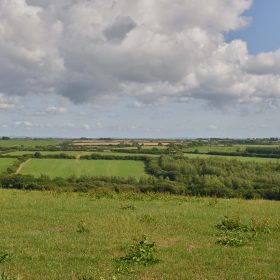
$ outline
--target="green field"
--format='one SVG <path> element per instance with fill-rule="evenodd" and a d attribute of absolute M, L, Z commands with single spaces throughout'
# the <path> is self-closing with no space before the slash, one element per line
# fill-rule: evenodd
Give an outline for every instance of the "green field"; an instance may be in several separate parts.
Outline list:
<path fill-rule="evenodd" d="M 187 157 L 192 158 L 218 158 L 230 160 L 247 161 L 252 161 L 262 163 L 272 162 L 276 163 L 280 163 L 280 159 L 270 158 L 251 157 L 232 156 L 222 156 L 203 154 L 194 154 L 187 153 L 183 154 Z"/>
<path fill-rule="evenodd" d="M 0 158 L 0 174 L 6 171 L 8 167 L 12 165 L 15 161 L 15 159 L 11 158 Z"/>
<path fill-rule="evenodd" d="M 26 163 L 20 173 L 23 174 L 34 175 L 32 176 L 38 177 L 42 175 L 46 175 L 52 178 L 57 177 L 61 177 L 66 178 L 72 176 L 80 177 L 81 176 L 111 176 L 128 177 L 132 177 L 139 178 L 146 175 L 144 168 L 145 168 L 143 161 L 117 160 L 78 160 L 56 159 L 32 159 Z"/>
<path fill-rule="evenodd" d="M 200 146 L 194 147 L 184 148 L 184 152 L 193 152 L 197 150 L 199 153 L 218 152 L 225 152 L 229 153 L 234 152 L 242 152 L 246 150 L 246 148 L 253 147 L 279 147 L 279 145 L 241 145 L 225 146 L 219 145 L 221 146 L 205 145 L 204 146 Z"/>
<path fill-rule="evenodd" d="M 55 146 L 60 144 L 64 142 L 65 141 L 60 140 L 50 139 L 40 139 L 36 140 L 28 139 L 13 139 L 9 140 L 0 140 L 0 147 L 17 147 L 32 148 L 36 148 L 36 146 Z"/>
<path fill-rule="evenodd" d="M 189 280 L 219 280 L 223 279 L 232 280 L 278 280 L 280 273 L 280 246 L 279 221 L 280 206 L 279 202 L 265 201 L 224 200 L 162 196 L 128 195 L 115 195 L 111 198 L 92 194 L 58 193 L 0 190 L 0 255 L 7 253 L 8 257 L 0 266 L 0 271 L 23 280 L 82 280 L 86 279 L 125 280 Z M 238 215 L 246 223 L 253 219 L 257 221 L 269 220 L 270 233 L 260 233 L 242 247 L 233 247 L 217 244 L 217 230 L 214 226 L 220 222 L 225 215 Z M 117 273 L 115 259 L 125 255 L 125 249 L 144 235 L 156 243 L 156 257 L 160 259 L 159 263 L 146 266 L 137 265 L 129 267 L 131 272 Z M 85 231 L 79 233 L 79 224 L 84 225 Z"/>
<path fill-rule="evenodd" d="M 64 153 L 68 155 L 76 156 L 81 155 L 85 155 L 92 154 L 93 152 L 75 151 L 39 151 L 40 154 L 45 155 L 58 155 L 62 153 Z M 4 155 L 15 156 L 32 155 L 36 152 L 34 151 L 15 151 L 13 152 L 4 153 L 6 154 Z"/>
<path fill-rule="evenodd" d="M 149 154 L 140 154 L 142 153 L 136 154 L 132 153 L 112 152 L 95 152 L 77 151 L 38 151 L 43 155 L 57 155 L 62 153 L 73 156 L 78 156 L 95 154 L 104 155 L 123 156 L 145 156 L 154 157 L 159 155 Z M 35 153 L 34 151 L 13 151 L 15 152 L 11 152 L 5 153 L 5 155 L 14 156 L 20 156 L 27 155 L 31 155 Z"/>

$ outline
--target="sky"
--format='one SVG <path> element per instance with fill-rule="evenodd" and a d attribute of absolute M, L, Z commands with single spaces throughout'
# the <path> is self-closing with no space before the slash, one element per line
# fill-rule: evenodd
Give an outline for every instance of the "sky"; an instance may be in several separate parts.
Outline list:
<path fill-rule="evenodd" d="M 279 0 L 123 0 L 0 0 L 0 136 L 55 137 L 77 138 L 81 137 L 152 138 L 165 138 L 228 137 L 235 138 L 280 137 L 280 69 Z"/>

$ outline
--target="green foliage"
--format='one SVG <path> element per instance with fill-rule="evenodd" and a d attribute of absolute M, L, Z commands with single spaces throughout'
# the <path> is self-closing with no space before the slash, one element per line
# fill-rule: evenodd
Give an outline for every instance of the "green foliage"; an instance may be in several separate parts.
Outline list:
<path fill-rule="evenodd" d="M 89 233 L 90 231 L 88 227 L 86 222 L 82 220 L 78 223 L 77 228 L 77 232 L 80 233 Z"/>
<path fill-rule="evenodd" d="M 11 257 L 12 256 L 8 253 L 4 253 L 0 254 L 0 264 L 5 262 L 9 260 Z"/>
<path fill-rule="evenodd" d="M 125 265 L 141 265 L 146 266 L 158 263 L 160 260 L 155 256 L 156 250 L 156 246 L 155 242 L 150 241 L 146 236 L 143 236 L 143 238 L 135 243 L 130 245 L 127 252 L 125 256 L 117 259 L 116 261 L 117 261 L 118 266 L 117 268 L 118 272 L 123 272 L 128 269 L 130 268 Z"/>
<path fill-rule="evenodd" d="M 267 234 L 272 232 L 272 228 L 268 219 L 262 219 L 255 217 L 252 218 L 249 224 L 242 223 L 240 218 L 237 216 L 233 216 L 231 217 L 225 216 L 220 223 L 215 226 L 220 231 L 219 236 L 216 243 L 227 246 L 241 246 L 245 245 L 250 241 L 254 239 L 259 234 L 265 233 Z"/>
<path fill-rule="evenodd" d="M 136 210 L 136 206 L 131 204 L 121 207 L 122 210 Z"/>
<path fill-rule="evenodd" d="M 16 280 L 16 278 L 14 277 L 8 276 L 7 274 L 3 273 L 1 273 L 0 276 L 0 280 Z"/>
<path fill-rule="evenodd" d="M 142 222 L 146 223 L 150 224 L 148 223 L 152 223 L 156 222 L 156 219 L 149 214 L 145 214 L 141 216 L 140 215 L 139 221 Z"/>
<path fill-rule="evenodd" d="M 242 246 L 246 244 L 246 240 L 239 235 L 240 234 L 236 234 L 233 236 L 226 235 L 221 237 L 220 236 L 217 240 L 217 243 L 226 246 L 237 247 Z"/>
<path fill-rule="evenodd" d="M 226 216 L 222 219 L 221 223 L 216 225 L 216 228 L 223 231 L 245 231 L 243 232 L 249 231 L 249 226 L 245 224 L 243 224 L 238 216 L 234 216 L 230 217 Z"/>
<path fill-rule="evenodd" d="M 256 233 L 271 233 L 272 229 L 271 223 L 269 219 L 259 219 L 255 217 L 251 219 L 251 230 Z"/>

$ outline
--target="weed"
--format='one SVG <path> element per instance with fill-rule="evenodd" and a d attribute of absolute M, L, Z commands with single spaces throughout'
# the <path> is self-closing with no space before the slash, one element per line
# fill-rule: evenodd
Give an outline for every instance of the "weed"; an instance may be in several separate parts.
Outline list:
<path fill-rule="evenodd" d="M 0 264 L 8 260 L 9 258 L 10 260 L 11 255 L 7 253 L 4 253 L 0 254 Z"/>
<path fill-rule="evenodd" d="M 86 276 L 84 275 L 79 277 L 78 276 L 78 280 L 94 280 L 94 278 L 90 276 Z"/>
<path fill-rule="evenodd" d="M 265 219 L 261 220 L 256 218 L 252 218 L 251 221 L 251 230 L 255 233 L 269 233 L 271 232 L 271 228 L 269 219 Z"/>
<path fill-rule="evenodd" d="M 80 233 L 88 233 L 90 232 L 85 221 L 82 220 L 78 223 L 77 228 L 77 232 Z"/>
<path fill-rule="evenodd" d="M 263 219 L 263 220 L 255 218 L 251 218 L 251 223 L 248 225 L 241 222 L 240 218 L 235 216 L 231 217 L 225 216 L 221 223 L 216 225 L 216 228 L 223 234 L 218 234 L 219 236 L 216 243 L 227 246 L 242 246 L 246 244 L 251 240 L 256 237 L 257 233 L 271 233 L 271 228 L 270 223 L 268 219 Z"/>
<path fill-rule="evenodd" d="M 244 240 L 241 238 L 237 236 L 235 237 L 231 237 L 226 235 L 221 237 L 220 236 L 217 240 L 217 243 L 225 246 L 229 246 L 236 247 L 244 245 Z"/>
<path fill-rule="evenodd" d="M 0 276 L 0 280 L 16 280 L 16 278 L 14 277 L 9 276 L 4 273 L 1 273 Z"/>
<path fill-rule="evenodd" d="M 210 199 L 208 202 L 208 206 L 213 207 L 217 205 L 218 203 L 218 199 L 216 198 L 212 198 L 214 199 Z"/>
<path fill-rule="evenodd" d="M 139 218 L 140 222 L 151 223 L 155 222 L 156 220 L 155 218 L 148 214 L 145 214 L 143 215 Z"/>
<path fill-rule="evenodd" d="M 225 216 L 221 223 L 216 225 L 216 228 L 223 231 L 245 231 L 243 232 L 249 231 L 249 226 L 245 224 L 242 224 L 240 218 L 237 216 L 233 216 L 231 217 Z"/>
<path fill-rule="evenodd" d="M 135 264 L 147 266 L 148 265 L 154 264 L 159 262 L 159 259 L 155 257 L 156 248 L 155 246 L 155 242 L 149 241 L 147 237 L 145 235 L 142 239 L 134 244 L 130 245 L 127 254 L 123 257 L 122 257 L 117 260 L 119 264 Z"/>
<path fill-rule="evenodd" d="M 136 210 L 136 206 L 131 204 L 129 205 L 127 205 L 120 208 L 123 210 Z"/>

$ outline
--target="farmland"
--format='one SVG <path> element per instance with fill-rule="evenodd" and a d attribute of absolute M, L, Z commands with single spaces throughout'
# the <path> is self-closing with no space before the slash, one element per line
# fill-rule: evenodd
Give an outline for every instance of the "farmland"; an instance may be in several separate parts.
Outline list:
<path fill-rule="evenodd" d="M 44 156 L 53 155 L 57 155 L 62 153 L 67 155 L 74 156 L 80 156 L 94 154 L 104 155 L 115 156 L 131 156 L 132 154 L 119 151 L 121 152 L 111 152 L 105 151 L 107 152 L 101 151 L 92 152 L 80 151 L 40 151 L 40 154 Z M 36 152 L 32 151 L 16 151 L 12 152 L 8 152 L 3 155 L 15 156 L 32 155 Z M 134 156 L 144 156 L 142 155 L 148 156 L 157 156 L 159 155 L 147 154 L 149 155 L 144 154 L 140 154 L 142 153 L 140 151 L 139 153 L 133 154 Z"/>
<path fill-rule="evenodd" d="M 12 139 L 8 140 L 0 140 L 0 147 L 15 147 L 34 148 L 40 146 L 46 146 L 44 147 L 51 146 L 55 146 L 63 143 L 63 140 L 47 139 L 38 139 L 34 140 L 30 139 Z"/>
<path fill-rule="evenodd" d="M 8 259 L 0 265 L 1 271 L 10 276 L 18 276 L 23 280 L 41 280 L 58 279 L 62 280 L 101 279 L 133 280 L 150 279 L 178 280 L 185 279 L 226 279 L 230 280 L 241 279 L 248 280 L 279 279 L 280 245 L 279 223 L 280 203 L 259 200 L 253 201 L 179 197 L 164 195 L 113 195 L 61 193 L 15 191 L 0 190 L 0 219 L 1 223 L 0 238 L 0 253 L 8 253 Z M 216 225 L 226 216 L 239 216 L 244 223 L 249 223 L 252 219 L 260 224 L 265 220 L 270 231 L 260 232 L 242 246 L 225 246 L 217 243 L 218 238 Z M 145 235 L 156 244 L 155 256 L 161 261 L 152 265 L 129 265 L 129 271 L 118 272 L 115 260 L 124 255 L 128 246 L 140 239 Z M 81 222 L 85 230 L 81 232 Z"/>
<path fill-rule="evenodd" d="M 128 177 L 132 177 L 139 178 L 146 175 L 144 169 L 144 163 L 140 161 L 103 160 L 93 161 L 81 160 L 44 159 L 33 159 L 27 163 L 21 171 L 21 174 L 28 175 L 32 175 L 36 177 L 43 175 L 49 176 L 50 178 L 59 177 L 66 178 L 72 176 L 80 177 L 81 176 L 111 176 Z"/>
<path fill-rule="evenodd" d="M 185 153 L 184 156 L 190 158 L 205 158 L 203 159 L 211 158 L 231 160 L 236 160 L 246 162 L 252 162 L 265 163 L 272 162 L 276 163 L 280 163 L 280 159 L 269 158 L 251 157 L 232 156 L 221 156 L 217 155 L 199 154 Z"/>
<path fill-rule="evenodd" d="M 2 173 L 15 162 L 15 159 L 9 158 L 0 158 L 0 174 Z"/>
<path fill-rule="evenodd" d="M 210 155 L 209 145 L 190 147 L 190 142 L 178 147 L 172 141 L 168 147 L 125 147 L 79 146 L 57 140 L 12 140 L 8 143 L 18 145 L 9 150 L 0 145 L 0 186 L 0 273 L 6 276 L 5 280 L 69 279 L 76 280 L 138 280 L 225 279 L 230 280 L 241 279 L 250 280 L 279 279 L 280 245 L 280 189 L 280 159 L 268 157 L 278 154 L 278 145 L 211 145 L 211 152 L 235 153 L 233 155 Z M 237 150 L 243 152 L 248 147 L 262 147 L 258 152 L 272 153 L 259 156 L 238 156 Z M 134 252 L 140 260 L 138 264 L 129 250 L 144 246 L 141 257 Z M 226 224 L 230 229 L 221 230 Z"/>

